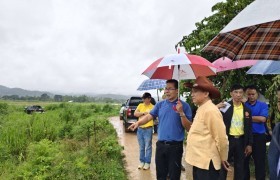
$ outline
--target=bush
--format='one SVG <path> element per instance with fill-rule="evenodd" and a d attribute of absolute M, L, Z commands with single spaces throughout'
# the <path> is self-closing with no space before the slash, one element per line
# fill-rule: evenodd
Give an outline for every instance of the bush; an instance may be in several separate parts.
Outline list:
<path fill-rule="evenodd" d="M 4 115 L 8 114 L 8 104 L 6 103 L 0 103 L 0 115 Z"/>
<path fill-rule="evenodd" d="M 32 143 L 28 146 L 27 151 L 27 157 L 25 162 L 20 166 L 19 166 L 17 174 L 17 178 L 30 179 L 48 179 L 48 178 L 52 177 L 52 173 L 51 169 L 53 168 L 54 162 L 55 160 L 61 156 L 61 153 L 57 144 L 50 141 L 46 139 L 44 139 L 37 143 Z"/>
<path fill-rule="evenodd" d="M 103 112 L 109 113 L 110 112 L 114 109 L 113 108 L 111 105 L 107 104 L 105 106 L 104 104 L 102 111 L 103 109 Z"/>

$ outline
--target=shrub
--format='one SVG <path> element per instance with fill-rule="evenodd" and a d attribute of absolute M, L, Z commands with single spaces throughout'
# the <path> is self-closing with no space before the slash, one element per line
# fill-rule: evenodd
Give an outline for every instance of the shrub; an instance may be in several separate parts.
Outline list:
<path fill-rule="evenodd" d="M 105 106 L 104 104 L 102 111 L 103 109 L 103 112 L 109 113 L 110 112 L 114 109 L 113 108 L 111 105 L 107 104 Z"/>
<path fill-rule="evenodd" d="M 8 114 L 8 104 L 6 103 L 0 103 L 0 115 L 4 115 Z"/>
<path fill-rule="evenodd" d="M 30 179 L 47 179 L 53 176 L 51 170 L 54 164 L 52 163 L 56 160 L 55 159 L 62 155 L 61 154 L 60 150 L 59 152 L 59 147 L 57 144 L 50 141 L 46 139 L 44 139 L 39 142 L 30 144 L 27 149 L 27 156 L 26 160 L 22 165 L 18 167 L 17 176 L 17 178 Z"/>

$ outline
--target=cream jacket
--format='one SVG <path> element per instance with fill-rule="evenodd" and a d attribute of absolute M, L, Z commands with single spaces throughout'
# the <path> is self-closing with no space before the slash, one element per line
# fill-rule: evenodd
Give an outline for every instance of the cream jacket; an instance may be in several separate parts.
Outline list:
<path fill-rule="evenodd" d="M 227 160 L 228 154 L 228 146 L 229 142 L 226 133 L 226 129 L 223 120 L 222 115 L 217 107 L 213 104 L 210 99 L 198 108 L 189 132 L 187 138 L 186 154 L 185 158 L 186 162 L 190 164 L 199 168 L 208 170 L 211 159 L 216 170 L 221 169 L 221 162 Z"/>

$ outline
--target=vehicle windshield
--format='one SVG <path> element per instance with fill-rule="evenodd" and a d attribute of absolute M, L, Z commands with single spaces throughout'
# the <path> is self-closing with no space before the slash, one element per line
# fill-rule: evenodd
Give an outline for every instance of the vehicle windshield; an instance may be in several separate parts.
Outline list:
<path fill-rule="evenodd" d="M 131 98 L 129 105 L 132 106 L 138 106 L 138 104 L 143 102 L 142 98 Z"/>

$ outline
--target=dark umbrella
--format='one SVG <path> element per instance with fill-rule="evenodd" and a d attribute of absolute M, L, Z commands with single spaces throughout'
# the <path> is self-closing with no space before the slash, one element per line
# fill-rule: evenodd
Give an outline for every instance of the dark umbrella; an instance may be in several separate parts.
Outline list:
<path fill-rule="evenodd" d="M 202 51 L 206 52 L 210 52 L 221 56 L 225 56 L 233 60 L 243 60 L 247 59 L 264 60 L 280 60 L 280 15 L 279 11 L 280 7 L 280 0 L 257 0 L 249 5 L 234 18 L 221 32 L 204 47 Z"/>

